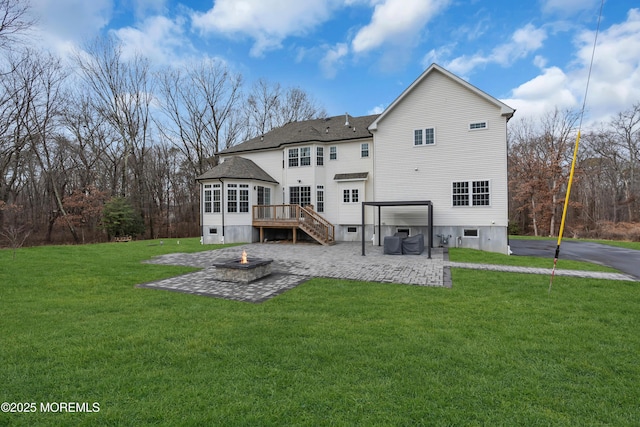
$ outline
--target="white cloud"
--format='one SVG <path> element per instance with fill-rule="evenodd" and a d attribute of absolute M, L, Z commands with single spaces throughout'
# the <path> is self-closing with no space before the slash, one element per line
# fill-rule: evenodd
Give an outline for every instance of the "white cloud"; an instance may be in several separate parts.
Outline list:
<path fill-rule="evenodd" d="M 90 1 L 78 0 L 31 0 L 31 14 L 37 19 L 37 24 L 31 33 L 36 44 L 40 47 L 62 57 L 67 57 L 75 50 L 77 45 L 96 36 L 109 24 L 113 11 L 113 0 L 94 0 Z"/>
<path fill-rule="evenodd" d="M 357 53 L 369 51 L 389 42 L 395 43 L 405 40 L 412 35 L 416 35 L 428 22 L 448 4 L 451 0 L 385 0 L 380 3 L 376 4 L 372 18 L 370 23 L 359 30 L 352 42 L 352 49 Z"/>
<path fill-rule="evenodd" d="M 592 123 L 607 120 L 611 115 L 629 108 L 640 100 L 640 9 L 632 9 L 628 12 L 627 21 L 613 25 L 601 32 L 598 39 L 586 103 L 585 123 Z M 512 97 L 503 101 L 518 110 L 518 116 L 540 114 L 557 106 L 561 108 L 568 107 L 576 109 L 582 108 L 595 34 L 591 31 L 582 31 L 576 38 L 577 50 L 575 60 L 566 72 L 557 67 L 545 68 L 542 74 L 512 90 Z"/>
<path fill-rule="evenodd" d="M 279 48 L 286 37 L 293 35 L 303 35 L 330 18 L 332 9 L 340 5 L 336 0 L 315 0 L 310 2 L 297 0 L 217 0 L 212 9 L 205 13 L 194 13 L 192 17 L 194 27 L 205 33 L 212 32 L 220 33 L 229 37 L 248 36 L 255 41 L 250 53 L 254 56 L 262 56 L 266 51 Z"/>
<path fill-rule="evenodd" d="M 575 108 L 577 104 L 577 100 L 571 89 L 569 82 L 570 78 L 558 67 L 550 67 L 543 70 L 542 74 L 514 89 L 512 94 L 513 98 L 502 100 L 508 105 L 516 109 L 519 117 L 539 116 L 547 111 L 557 107 L 560 109 L 569 108 Z"/>
<path fill-rule="evenodd" d="M 531 24 L 528 24 L 514 32 L 509 42 L 495 47 L 488 55 L 477 54 L 472 56 L 462 56 L 454 59 L 446 64 L 446 68 L 453 72 L 462 76 L 467 76 L 477 67 L 484 66 L 491 63 L 495 63 L 504 66 L 508 66 L 517 60 L 525 57 L 531 53 L 536 51 L 542 47 L 547 35 L 545 30 L 541 28 L 537 28 Z"/>
<path fill-rule="evenodd" d="M 618 112 L 630 108 L 632 104 L 640 101 L 640 9 L 630 9 L 627 15 L 627 20 L 621 23 L 613 25 L 600 33 L 596 48 L 589 92 L 587 96 L 587 107 L 591 115 L 595 118 L 600 118 L 609 111 Z M 588 68 L 592 53 L 595 32 L 585 31 L 578 36 L 577 41 L 579 49 L 577 54 L 575 78 L 580 81 L 583 88 L 586 83 Z"/>
<path fill-rule="evenodd" d="M 155 16 L 146 19 L 136 27 L 127 27 L 111 31 L 123 43 L 123 56 L 129 58 L 137 54 L 141 54 L 148 58 L 155 65 L 160 65 L 173 63 L 180 58 L 183 58 L 190 53 L 195 53 L 191 43 L 185 35 L 183 27 L 185 23 L 183 18 L 178 18 L 174 21 L 162 16 Z"/>
<path fill-rule="evenodd" d="M 384 104 L 380 104 L 367 111 L 367 115 L 380 114 L 385 110 L 386 106 Z"/>
<path fill-rule="evenodd" d="M 168 0 L 130 0 L 133 4 L 133 8 L 135 12 L 135 16 L 139 19 L 143 19 L 148 16 L 153 15 L 161 15 L 165 13 Z"/>
<path fill-rule="evenodd" d="M 455 44 L 446 46 L 442 46 L 436 49 L 431 49 L 423 58 L 421 63 L 424 70 L 427 68 L 433 63 L 441 64 L 445 62 L 445 58 L 450 57 L 452 50 L 455 46 Z"/>
<path fill-rule="evenodd" d="M 323 71 L 323 74 L 328 78 L 334 78 L 337 73 L 337 68 L 341 63 L 344 57 L 348 54 L 349 50 L 347 43 L 337 43 L 336 45 L 328 49 L 326 53 L 320 62 L 320 65 Z"/>
<path fill-rule="evenodd" d="M 535 66 L 541 69 L 546 67 L 547 63 L 547 59 L 544 57 L 540 55 L 536 55 L 533 62 Z"/>

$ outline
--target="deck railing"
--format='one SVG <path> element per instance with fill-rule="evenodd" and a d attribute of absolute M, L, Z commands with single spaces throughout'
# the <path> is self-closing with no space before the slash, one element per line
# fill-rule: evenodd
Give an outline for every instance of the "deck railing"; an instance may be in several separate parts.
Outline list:
<path fill-rule="evenodd" d="M 285 205 L 254 205 L 252 213 L 253 215 L 253 225 L 257 227 L 298 227 L 315 239 L 324 244 L 330 244 L 334 242 L 335 236 L 335 228 L 332 224 L 316 212 L 311 209 L 295 204 L 287 204 Z"/>

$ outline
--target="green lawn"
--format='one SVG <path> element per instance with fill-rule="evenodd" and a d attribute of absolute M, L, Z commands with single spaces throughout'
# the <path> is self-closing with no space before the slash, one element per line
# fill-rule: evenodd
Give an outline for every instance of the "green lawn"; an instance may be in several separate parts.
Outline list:
<path fill-rule="evenodd" d="M 99 413 L 0 413 L 0 425 L 276 425 L 568 425 L 640 425 L 640 294 L 639 283 L 556 277 L 551 295 L 547 291 L 550 277 L 453 269 L 453 289 L 315 279 L 260 305 L 133 287 L 137 284 L 186 272 L 188 268 L 140 264 L 154 255 L 210 249 L 191 239 L 185 241 L 150 242 L 19 249 L 14 261 L 10 250 L 0 250 L 0 402 L 99 402 Z M 451 255 L 458 261 L 473 262 L 465 251 Z"/>

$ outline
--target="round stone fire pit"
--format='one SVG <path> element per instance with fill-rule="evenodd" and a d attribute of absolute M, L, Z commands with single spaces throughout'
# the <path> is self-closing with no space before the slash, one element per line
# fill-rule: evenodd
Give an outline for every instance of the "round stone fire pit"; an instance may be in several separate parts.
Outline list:
<path fill-rule="evenodd" d="M 243 259 L 233 259 L 214 263 L 213 266 L 216 267 L 217 280 L 242 283 L 248 283 L 269 275 L 271 274 L 271 269 L 272 259 L 262 259 L 256 258 L 246 259 L 246 256 L 242 256 L 246 262 L 242 263 Z"/>

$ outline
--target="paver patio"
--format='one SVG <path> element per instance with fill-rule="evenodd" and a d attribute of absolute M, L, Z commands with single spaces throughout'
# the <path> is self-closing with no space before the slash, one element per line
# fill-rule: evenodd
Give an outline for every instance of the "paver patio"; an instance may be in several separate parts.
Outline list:
<path fill-rule="evenodd" d="M 164 255 L 151 259 L 147 263 L 200 267 L 200 271 L 162 280 L 138 285 L 143 288 L 161 289 L 257 303 L 278 295 L 312 278 L 317 277 L 424 286 L 452 287 L 449 268 L 466 268 L 539 274 L 551 274 L 551 269 L 459 263 L 450 262 L 443 248 L 433 248 L 430 260 L 426 251 L 421 255 L 384 255 L 382 247 L 366 245 L 366 257 L 361 254 L 361 243 L 345 243 L 328 246 L 322 246 L 317 244 L 257 243 L 189 254 L 179 253 Z M 239 259 L 243 250 L 247 251 L 248 257 L 273 259 L 271 275 L 247 284 L 217 280 L 214 262 L 230 259 Z M 563 270 L 557 270 L 556 275 L 598 278 L 613 280 L 635 280 L 624 274 Z"/>

